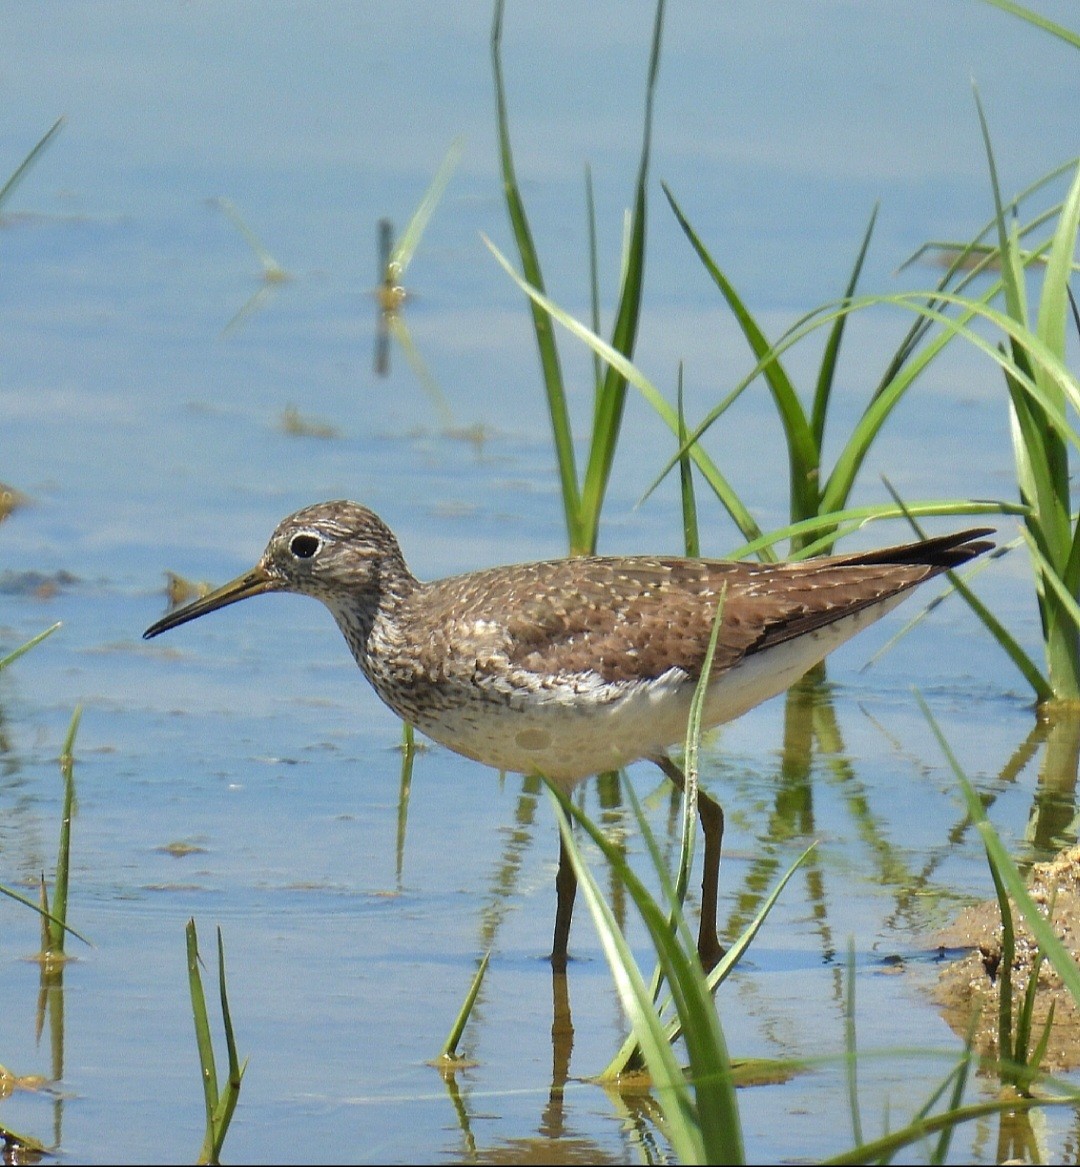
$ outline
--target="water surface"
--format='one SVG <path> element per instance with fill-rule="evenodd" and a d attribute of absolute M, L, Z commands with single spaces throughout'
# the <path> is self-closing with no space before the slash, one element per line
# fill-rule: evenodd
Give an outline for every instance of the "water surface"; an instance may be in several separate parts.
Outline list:
<path fill-rule="evenodd" d="M 0 906 L 0 1064 L 58 1079 L 55 1092 L 17 1093 L 0 1106 L 0 1122 L 46 1140 L 75 1162 L 191 1162 L 202 1140 L 202 1102 L 187 993 L 183 925 L 194 916 L 207 955 L 221 925 L 240 1051 L 251 1059 L 224 1157 L 237 1162 L 623 1161 L 662 1158 L 667 1148 L 648 1109 L 589 1085 L 626 1029 L 586 914 L 575 921 L 569 987 L 574 1047 L 552 1042 L 551 934 L 556 831 L 545 796 L 435 747 L 418 755 L 400 843 L 398 725 L 366 686 L 325 611 L 293 596 L 242 604 L 147 645 L 139 634 L 165 607 L 165 571 L 220 583 L 251 564 L 280 516 L 321 498 L 354 497 L 384 515 L 422 578 L 565 551 L 561 509 L 527 309 L 479 237 L 511 251 L 497 168 L 486 3 L 404 4 L 0 5 L 0 176 L 6 177 L 58 115 L 68 120 L 0 218 L 0 477 L 32 500 L 0 527 L 0 645 L 5 651 L 59 619 L 63 629 L 0 678 L 0 882 L 30 887 L 54 866 L 61 792 L 56 758 L 74 707 L 80 703 L 70 920 L 95 941 L 64 974 L 62 1053 L 35 1029 L 39 982 L 35 917 L 10 902 Z M 689 413 L 697 417 L 751 367 L 744 344 L 666 207 L 658 181 L 668 183 L 752 309 L 772 333 L 841 290 L 874 202 L 882 204 L 863 287 L 895 290 L 895 268 L 926 239 L 966 237 L 992 207 L 970 82 L 979 83 L 1007 191 L 1018 190 L 1075 151 L 1076 64 L 1063 47 L 977 4 L 674 4 L 668 14 L 656 112 L 647 289 L 638 361 L 670 393 L 683 360 Z M 910 690 L 917 683 L 1008 839 L 1022 847 L 1038 794 L 1039 749 L 1006 780 L 998 777 L 1034 725 L 1026 691 L 968 614 L 947 604 L 866 673 L 859 670 L 915 608 L 911 604 L 832 659 L 828 694 L 807 698 L 814 721 L 777 699 L 710 740 L 705 778 L 728 808 L 722 913 L 733 928 L 812 837 L 820 841 L 815 865 L 793 881 L 747 962 L 720 995 L 721 1018 L 735 1054 L 786 1057 L 843 1051 L 843 968 L 849 937 L 856 953 L 860 1047 L 921 1052 L 866 1062 L 859 1073 L 867 1129 L 898 1124 L 945 1073 L 960 1045 L 929 1004 L 934 931 L 962 901 L 991 894 L 984 858 Z M 573 312 L 587 312 L 584 164 L 593 167 L 605 293 L 611 293 L 638 150 L 652 6 L 604 1 L 581 13 L 509 4 L 504 64 L 519 173 L 552 293 Z M 997 371 L 957 349 L 914 392 L 867 463 L 858 500 L 883 500 L 882 472 L 908 497 L 1013 495 L 1003 392 Z M 442 392 L 452 427 L 395 346 L 388 376 L 375 375 L 375 227 L 383 215 L 402 226 L 457 135 L 466 151 L 407 274 L 409 333 Z M 820 1157 L 851 1146 L 843 1072 L 835 1065 L 740 1096 L 750 1159 Z M 604 551 L 680 551 L 681 533 L 673 484 L 636 506 L 673 446 L 646 404 L 631 397 L 600 542 Z M 787 497 L 779 434 L 764 389 L 747 395 L 709 442 L 764 527 L 783 522 Z M 855 415 L 907 322 L 883 315 L 853 324 L 839 380 L 838 424 Z M 981 592 L 1034 652 L 1039 633 L 1025 565 L 1015 555 L 982 577 Z M 487 946 L 492 966 L 462 1048 L 474 1065 L 448 1084 L 431 1066 Z M 228 198 L 292 279 L 272 286 L 217 199 Z M 703 547 L 720 555 L 740 542 L 730 522 L 702 494 Z M 994 1160 L 998 1126 L 989 1120 L 956 1138 L 956 1160 Z M 630 772 L 666 839 L 671 803 L 654 769 Z M 569 342 L 562 349 L 580 418 L 588 416 L 589 357 Z M 585 806 L 625 833 L 634 862 L 645 867 L 631 819 L 588 788 Z M 288 406 L 339 431 L 332 440 L 288 435 L 280 421 Z M 1071 1118 L 1046 1117 L 1046 1156 L 1065 1155 Z M 805 383 L 818 355 L 811 345 L 790 364 Z M 898 528 L 864 533 L 864 544 L 907 536 Z M 632 917 L 629 935 L 644 963 L 648 945 Z M 936 271 L 914 268 L 907 287 L 931 283 Z M 1067 23 L 1070 5 L 1041 9 Z M 56 586 L 25 587 L 30 571 Z"/>

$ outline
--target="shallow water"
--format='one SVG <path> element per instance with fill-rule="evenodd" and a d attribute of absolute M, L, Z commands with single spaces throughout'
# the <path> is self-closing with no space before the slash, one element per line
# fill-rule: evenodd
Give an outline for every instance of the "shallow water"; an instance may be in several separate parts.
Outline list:
<path fill-rule="evenodd" d="M 44 1139 L 73 1162 L 191 1162 L 202 1140 L 202 1104 L 186 979 L 184 924 L 195 917 L 207 966 L 221 925 L 239 1050 L 250 1059 L 224 1158 L 231 1162 L 652 1161 L 668 1153 L 650 1109 L 590 1085 L 625 1033 L 607 968 L 583 909 L 575 922 L 568 987 L 574 1046 L 552 1039 L 551 933 L 556 832 L 545 796 L 437 748 L 418 753 L 403 830 L 398 725 L 365 684 L 324 610 L 293 596 L 240 605 L 148 644 L 139 635 L 163 611 L 165 571 L 220 583 L 251 564 L 280 516 L 320 498 L 357 497 L 384 515 L 422 578 L 564 552 L 563 522 L 527 310 L 478 237 L 511 251 L 496 166 L 486 3 L 369 5 L 152 7 L 6 4 L 0 58 L 0 177 L 6 178 L 57 115 L 68 120 L 0 217 L 0 477 L 32 500 L 0 526 L 0 650 L 61 619 L 64 627 L 0 677 L 0 882 L 30 889 L 55 863 L 62 790 L 55 758 L 79 703 L 70 920 L 95 946 L 72 945 L 61 1001 L 38 1037 L 38 927 L 30 911 L 0 902 L 0 1065 L 58 1079 L 54 1091 L 17 1093 L 0 1103 L 0 1123 Z M 893 271 L 924 239 L 964 237 L 991 213 L 970 78 L 984 98 L 1006 189 L 1019 189 L 1075 151 L 1076 70 L 1062 47 L 978 6 L 684 4 L 669 10 L 656 112 L 647 291 L 638 362 L 669 393 L 684 359 L 689 415 L 698 416 L 751 367 L 744 345 L 668 211 L 657 182 L 666 181 L 761 321 L 772 333 L 841 290 L 873 202 L 883 202 L 863 288 L 895 289 Z M 727 807 L 722 916 L 733 930 L 811 838 L 820 843 L 719 999 L 728 1044 L 739 1057 L 842 1053 L 845 958 L 854 944 L 860 1049 L 913 1051 L 860 1065 L 864 1128 L 897 1127 L 945 1074 L 960 1046 L 928 1001 L 937 929 L 960 903 L 992 894 L 985 862 L 950 774 L 911 695 L 915 683 L 1020 855 L 1041 855 L 1040 748 L 1001 777 L 1034 726 L 1021 680 L 959 605 L 946 604 L 865 673 L 860 668 L 918 606 L 912 602 L 832 658 L 829 693 L 762 706 L 709 741 L 704 777 Z M 574 312 L 587 312 L 583 164 L 593 164 L 605 289 L 611 291 L 637 156 L 651 5 L 598 3 L 577 17 L 510 5 L 504 61 L 518 168 L 552 294 Z M 858 499 L 882 500 L 881 472 L 908 498 L 1013 495 L 1000 374 L 957 349 L 912 393 L 866 466 Z M 830 1062 L 785 1084 L 740 1092 L 749 1159 L 818 1158 L 852 1145 L 843 1067 Z M 452 140 L 464 132 L 466 151 L 408 272 L 407 327 L 444 397 L 433 400 L 394 345 L 386 378 L 375 375 L 375 224 L 382 215 L 403 226 Z M 635 507 L 673 446 L 647 405 L 631 397 L 601 538 L 602 551 L 679 551 L 682 531 L 672 483 Z M 786 479 L 765 391 L 745 397 L 709 443 L 765 528 L 784 520 Z M 839 431 L 878 375 L 905 322 L 874 316 L 851 327 L 840 378 Z M 1025 564 L 1014 554 L 980 577 L 980 593 L 1034 652 L 1039 632 Z M 431 1066 L 487 946 L 492 963 L 462 1048 L 474 1064 L 447 1083 Z M 292 279 L 264 286 L 258 260 L 214 199 L 229 198 Z M 1075 1159 L 1074 1115 L 1049 1113 L 1032 1121 L 1047 1158 Z M 650 766 L 630 771 L 659 833 L 674 847 L 668 793 Z M 955 1160 L 997 1158 L 999 1123 L 989 1120 L 957 1133 Z M 585 806 L 624 832 L 636 866 L 646 867 L 630 814 L 588 787 Z M 740 539 L 701 491 L 704 549 L 721 555 Z M 289 406 L 340 431 L 334 440 L 288 435 L 280 422 Z M 578 347 L 562 345 L 583 414 L 591 363 Z M 790 363 L 805 382 L 817 354 L 809 349 Z M 649 950 L 633 917 L 628 932 L 643 963 Z M 917 287 L 938 277 L 926 267 L 906 274 Z"/>

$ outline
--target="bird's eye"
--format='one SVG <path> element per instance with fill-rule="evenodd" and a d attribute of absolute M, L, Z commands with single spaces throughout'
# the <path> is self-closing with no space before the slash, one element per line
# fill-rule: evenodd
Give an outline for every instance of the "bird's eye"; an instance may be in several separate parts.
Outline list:
<path fill-rule="evenodd" d="M 290 553 L 297 559 L 310 559 L 316 554 L 321 545 L 321 541 L 317 536 L 308 533 L 296 534 L 290 541 L 289 546 Z"/>

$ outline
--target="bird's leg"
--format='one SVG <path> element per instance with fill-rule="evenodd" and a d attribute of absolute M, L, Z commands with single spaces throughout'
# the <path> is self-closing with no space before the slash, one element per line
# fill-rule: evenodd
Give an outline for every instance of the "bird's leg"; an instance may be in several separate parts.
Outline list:
<path fill-rule="evenodd" d="M 698 812 L 704 835 L 704 850 L 701 905 L 698 945 L 698 952 L 703 967 L 707 972 L 716 965 L 725 952 L 717 936 L 718 890 L 722 839 L 724 830 L 724 815 L 722 807 L 712 797 L 699 787 L 697 796 Z M 665 754 L 657 754 L 652 759 L 680 790 L 685 792 L 686 779 L 682 769 Z"/>
<path fill-rule="evenodd" d="M 568 957 L 568 941 L 577 886 L 577 879 L 564 841 L 560 831 L 560 855 L 556 880 L 557 906 L 551 962 L 556 970 L 565 969 Z"/>

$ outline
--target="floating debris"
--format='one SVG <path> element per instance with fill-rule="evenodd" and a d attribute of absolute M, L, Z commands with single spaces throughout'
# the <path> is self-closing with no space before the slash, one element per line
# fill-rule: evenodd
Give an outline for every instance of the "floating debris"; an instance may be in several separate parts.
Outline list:
<path fill-rule="evenodd" d="M 191 581 L 180 575 L 171 571 L 166 571 L 166 593 L 170 607 L 176 607 L 191 600 L 204 597 L 212 590 L 213 585 L 205 581 Z"/>
<path fill-rule="evenodd" d="M 283 412 L 280 419 L 280 427 L 288 436 L 311 437 L 327 440 L 341 438 L 341 432 L 334 426 L 316 419 L 304 418 L 295 407 L 290 405 Z"/>
<path fill-rule="evenodd" d="M 25 506 L 30 502 L 29 497 L 10 486 L 0 482 L 0 523 L 15 510 Z"/>
<path fill-rule="evenodd" d="M 51 573 L 44 573 L 36 571 L 7 571 L 0 574 L 0 594 L 31 597 L 44 600 L 52 598 L 60 592 L 80 582 L 77 576 L 63 570 Z"/>
<path fill-rule="evenodd" d="M 192 854 L 199 854 L 206 853 L 206 848 L 193 843 L 182 841 L 174 841 L 155 849 L 160 853 L 167 854 L 177 858 L 182 858 Z"/>

